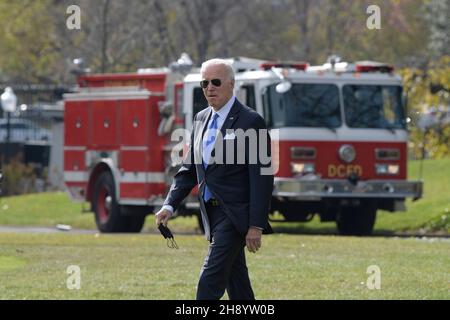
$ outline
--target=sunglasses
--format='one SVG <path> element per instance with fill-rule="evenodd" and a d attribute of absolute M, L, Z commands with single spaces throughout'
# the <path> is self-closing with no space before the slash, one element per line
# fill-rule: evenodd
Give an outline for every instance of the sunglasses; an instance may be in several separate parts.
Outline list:
<path fill-rule="evenodd" d="M 216 87 L 220 87 L 222 83 L 220 79 L 214 79 L 210 80 L 204 80 L 200 81 L 200 86 L 204 89 L 206 89 L 208 86 L 211 81 L 211 84 Z"/>

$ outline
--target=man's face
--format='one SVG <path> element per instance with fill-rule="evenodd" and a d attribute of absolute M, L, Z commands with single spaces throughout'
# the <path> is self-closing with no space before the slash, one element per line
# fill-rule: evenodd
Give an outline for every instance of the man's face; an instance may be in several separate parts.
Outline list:
<path fill-rule="evenodd" d="M 221 65 L 211 65 L 205 69 L 202 73 L 202 80 L 208 80 L 209 82 L 207 87 L 203 88 L 203 92 L 209 104 L 216 110 L 218 110 L 224 106 L 233 95 L 234 81 L 230 80 L 225 66 Z M 214 79 L 219 79 L 221 83 L 220 86 L 216 86 L 210 82 Z"/>

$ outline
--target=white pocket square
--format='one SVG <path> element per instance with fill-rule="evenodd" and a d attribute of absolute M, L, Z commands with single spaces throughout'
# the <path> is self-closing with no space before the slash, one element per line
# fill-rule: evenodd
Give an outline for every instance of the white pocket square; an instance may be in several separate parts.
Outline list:
<path fill-rule="evenodd" d="M 235 134 L 233 133 L 229 134 L 231 133 L 227 133 L 224 138 L 224 140 L 231 140 L 236 138 Z"/>

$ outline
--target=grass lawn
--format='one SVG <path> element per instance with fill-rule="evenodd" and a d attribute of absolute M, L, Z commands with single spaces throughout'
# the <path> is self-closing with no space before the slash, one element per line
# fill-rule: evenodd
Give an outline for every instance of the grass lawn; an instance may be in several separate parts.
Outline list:
<path fill-rule="evenodd" d="M 167 249 L 164 239 L 156 234 L 119 234 L 113 235 L 56 233 L 52 234 L 32 234 L 0 233 L 0 299 L 194 299 L 199 272 L 207 247 L 207 241 L 200 235 L 176 235 L 180 250 Z M 251 277 L 257 299 L 450 299 L 449 287 L 450 241 L 431 239 L 425 240 L 393 238 L 369 238 L 275 234 L 263 237 L 263 248 L 256 254 L 246 254 Z M 65 284 L 69 276 L 66 272 L 68 265 L 78 265 L 81 271 L 81 289 L 69 290 Z M 370 265 L 377 265 L 381 271 L 381 289 L 369 289 L 366 284 L 368 278 L 367 269 Z"/>
<path fill-rule="evenodd" d="M 196 217 L 180 217 L 169 222 L 181 249 L 171 251 L 156 230 L 153 216 L 147 216 L 144 234 L 94 234 L 54 233 L 50 234 L 0 233 L 0 299 L 194 299 L 198 277 L 207 248 L 207 241 L 198 233 Z M 256 255 L 246 255 L 257 299 L 450 299 L 449 287 L 450 241 L 433 239 L 365 238 L 332 236 L 336 232 L 335 223 L 321 223 L 316 219 L 307 223 L 272 223 L 277 233 L 263 238 L 263 249 Z M 450 160 L 428 160 L 424 164 L 425 194 L 420 201 L 407 203 L 408 212 L 393 214 L 379 211 L 374 233 L 429 230 L 449 233 L 450 183 Z M 66 193 L 33 194 L 0 199 L 0 226 L 38 226 L 53 227 L 57 224 L 68 224 L 75 228 L 96 229 L 92 213 L 82 213 L 82 204 L 71 201 Z M 68 275 L 66 271 L 71 264 L 81 268 L 81 290 L 69 290 L 66 286 Z M 369 276 L 366 272 L 370 265 L 377 265 L 381 270 L 381 289 L 369 290 L 366 283 Z M 418 178 L 419 162 L 412 162 L 409 171 L 410 180 Z M 304 234 L 320 233 L 328 235 L 299 235 Z"/>
<path fill-rule="evenodd" d="M 82 204 L 71 200 L 68 194 L 64 192 L 29 194 L 25 195 L 0 198 L 0 225 L 15 226 L 38 226 L 53 227 L 57 224 L 67 224 L 77 228 L 87 229 L 91 228 L 95 228 L 95 222 L 92 213 L 82 213 Z M 84 207 L 89 208 L 87 202 Z"/>
<path fill-rule="evenodd" d="M 424 193 L 423 198 L 415 202 L 408 200 L 406 204 L 408 211 L 393 213 L 379 211 L 375 227 L 375 233 L 416 232 L 420 231 L 450 233 L 450 159 L 442 160 L 426 160 L 423 165 Z M 53 227 L 57 224 L 68 224 L 75 228 L 90 229 L 96 229 L 92 213 L 81 213 L 83 205 L 70 200 L 68 194 L 61 192 L 52 193 L 35 194 L 4 198 L 0 198 L 0 225 L 17 226 L 40 226 Z M 282 232 L 308 234 L 316 233 L 329 234 L 336 233 L 335 222 L 321 223 L 316 216 L 312 221 L 305 223 L 273 223 L 275 229 Z M 197 229 L 197 220 L 193 217 L 180 217 L 169 222 L 175 230 L 191 232 Z M 420 162 L 412 161 L 409 168 L 409 179 L 414 180 L 418 179 Z M 153 216 L 147 216 L 145 230 L 154 229 L 154 221 Z M 90 207 L 85 203 L 85 208 Z"/>

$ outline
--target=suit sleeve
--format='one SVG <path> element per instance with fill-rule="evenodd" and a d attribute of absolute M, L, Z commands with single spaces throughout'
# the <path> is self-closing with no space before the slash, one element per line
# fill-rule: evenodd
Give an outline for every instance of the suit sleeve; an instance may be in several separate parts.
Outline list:
<path fill-rule="evenodd" d="M 257 136 L 262 133 L 266 134 L 267 139 L 262 139 L 258 138 L 257 152 L 258 152 L 256 164 L 248 163 L 249 176 L 250 199 L 249 220 L 249 226 L 255 226 L 264 229 L 267 225 L 271 199 L 273 188 L 274 176 L 271 167 L 272 162 L 271 151 L 271 142 L 269 134 L 263 118 L 258 115 L 254 121 L 251 127 L 257 130 Z M 255 152 L 255 148 L 249 148 L 246 152 Z M 263 146 L 260 144 L 266 142 Z M 265 129 L 262 131 L 258 131 L 261 129 Z"/>
<path fill-rule="evenodd" d="M 192 190 L 197 184 L 196 169 L 194 159 L 194 127 L 191 133 L 189 149 L 181 167 L 175 175 L 172 184 L 163 205 L 168 205 L 172 206 L 175 211 L 183 200 Z"/>

